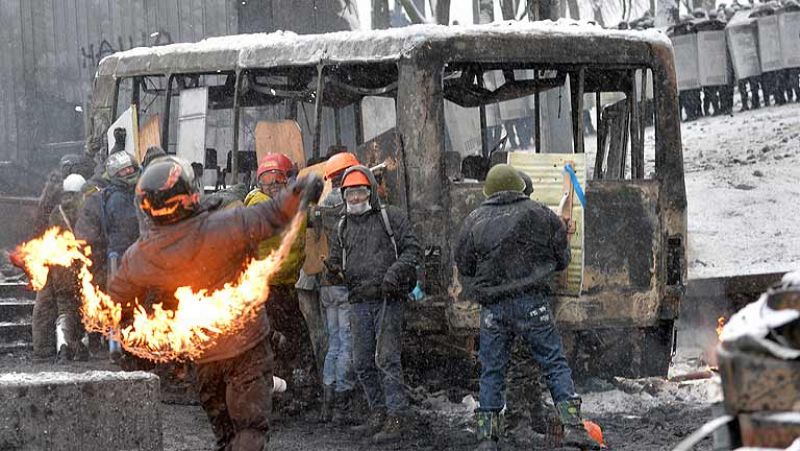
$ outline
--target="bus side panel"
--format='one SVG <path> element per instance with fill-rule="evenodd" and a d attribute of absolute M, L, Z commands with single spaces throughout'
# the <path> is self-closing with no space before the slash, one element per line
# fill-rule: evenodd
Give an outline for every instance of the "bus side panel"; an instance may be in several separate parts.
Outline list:
<path fill-rule="evenodd" d="M 664 280 L 661 219 L 659 215 L 659 186 L 657 181 L 593 181 L 588 184 L 586 195 L 587 199 L 585 243 L 583 291 L 579 298 L 560 298 L 556 312 L 559 322 L 570 328 L 610 327 L 622 325 L 645 326 L 653 324 L 657 319 Z"/>

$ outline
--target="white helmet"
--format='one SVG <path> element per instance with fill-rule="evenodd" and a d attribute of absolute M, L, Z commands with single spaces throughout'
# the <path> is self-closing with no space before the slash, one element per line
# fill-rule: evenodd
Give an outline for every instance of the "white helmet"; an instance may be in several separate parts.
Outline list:
<path fill-rule="evenodd" d="M 63 192 L 80 192 L 85 184 L 87 182 L 82 175 L 76 174 L 71 174 L 65 178 L 63 182 Z"/>

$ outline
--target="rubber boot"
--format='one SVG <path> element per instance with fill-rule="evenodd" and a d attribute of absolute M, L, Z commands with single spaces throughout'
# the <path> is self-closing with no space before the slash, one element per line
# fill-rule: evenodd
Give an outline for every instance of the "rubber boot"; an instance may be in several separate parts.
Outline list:
<path fill-rule="evenodd" d="M 495 451 L 499 449 L 498 444 L 503 428 L 504 418 L 499 412 L 487 411 L 476 411 L 476 433 L 478 442 L 477 451 Z"/>
<path fill-rule="evenodd" d="M 386 413 L 382 410 L 378 410 L 370 413 L 367 419 L 363 424 L 352 427 L 351 431 L 359 435 L 371 437 L 378 433 L 383 427 L 386 420 Z"/>
<path fill-rule="evenodd" d="M 323 401 L 321 411 L 321 416 L 320 418 L 321 422 L 327 423 L 331 421 L 333 416 L 333 412 L 335 400 L 335 396 L 334 387 L 331 385 L 323 385 Z"/>
<path fill-rule="evenodd" d="M 591 450 L 600 449 L 600 445 L 591 438 L 586 430 L 585 430 L 581 416 L 581 398 L 577 398 L 566 401 L 558 402 L 556 406 L 564 431 L 562 442 L 562 446 L 578 448 L 582 450 Z"/>
<path fill-rule="evenodd" d="M 332 418 L 332 421 L 337 424 L 351 424 L 353 421 L 352 410 L 353 412 L 353 390 L 347 390 L 349 391 L 335 392 L 335 400 Z"/>
<path fill-rule="evenodd" d="M 64 364 L 72 360 L 72 351 L 69 346 L 66 338 L 69 334 L 69 330 L 68 319 L 66 315 L 59 315 L 56 320 L 56 334 L 57 363 Z"/>
<path fill-rule="evenodd" d="M 401 439 L 403 431 L 404 420 L 401 416 L 389 415 L 386 419 L 381 430 L 374 435 L 372 439 L 375 444 L 383 444 L 395 442 Z"/>

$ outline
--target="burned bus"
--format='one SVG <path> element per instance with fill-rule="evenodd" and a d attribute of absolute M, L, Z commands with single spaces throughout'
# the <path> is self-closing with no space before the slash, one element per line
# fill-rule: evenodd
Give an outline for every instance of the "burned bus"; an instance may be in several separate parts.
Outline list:
<path fill-rule="evenodd" d="M 407 330 L 417 334 L 468 351 L 478 328 L 479 306 L 460 289 L 450 247 L 464 217 L 483 200 L 483 177 L 493 163 L 508 162 L 530 174 L 535 184 L 533 197 L 556 208 L 567 188 L 569 203 L 574 228 L 572 264 L 557 280 L 558 297 L 554 310 L 572 354 L 591 354 L 581 368 L 624 375 L 666 374 L 686 275 L 686 204 L 676 82 L 671 43 L 660 32 L 608 31 L 592 25 L 559 21 L 462 26 L 421 25 L 391 30 L 304 35 L 281 32 L 212 38 L 198 43 L 134 49 L 106 57 L 96 74 L 87 136 L 90 149 L 103 152 L 108 130 L 123 121 L 136 128 L 133 150 L 139 156 L 154 143 L 201 166 L 205 184 L 213 189 L 239 181 L 249 181 L 259 155 L 269 151 L 284 152 L 301 165 L 344 147 L 369 166 L 383 164 L 386 201 L 407 211 L 424 247 L 424 268 L 419 268 L 425 297 L 407 308 Z M 586 114 L 592 104 L 597 114 Z"/>

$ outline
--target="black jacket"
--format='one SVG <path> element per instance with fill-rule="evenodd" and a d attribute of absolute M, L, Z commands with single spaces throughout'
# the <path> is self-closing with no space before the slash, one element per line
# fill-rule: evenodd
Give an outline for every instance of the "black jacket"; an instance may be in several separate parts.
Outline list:
<path fill-rule="evenodd" d="M 136 210 L 134 187 L 113 182 L 105 190 L 104 216 L 108 243 L 108 254 L 115 253 L 120 257 L 139 237 L 139 223 Z"/>
<path fill-rule="evenodd" d="M 567 268 L 570 258 L 565 226 L 560 218 L 547 207 L 531 200 L 521 192 L 505 191 L 489 197 L 465 219 L 457 239 L 455 250 L 455 260 L 463 286 L 470 297 L 482 304 L 491 304 L 503 299 L 529 293 L 550 293 L 549 282 L 554 272 Z"/>
<path fill-rule="evenodd" d="M 389 236 L 384 225 L 377 195 L 377 186 L 371 173 L 367 175 L 373 183 L 372 209 L 361 215 L 346 214 L 341 230 L 330 242 L 329 266 L 333 268 L 344 268 L 345 282 L 348 288 L 350 302 L 355 303 L 386 298 L 403 299 L 413 288 L 416 281 L 416 268 L 420 260 L 420 245 L 405 214 L 398 208 L 391 206 L 384 206 L 397 244 L 397 258 Z M 342 246 L 346 255 L 346 265 L 342 264 Z M 329 284 L 336 285 L 338 281 L 329 279 Z M 334 277 L 329 271 L 327 277 Z"/>

